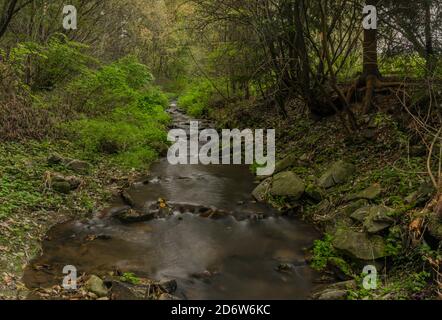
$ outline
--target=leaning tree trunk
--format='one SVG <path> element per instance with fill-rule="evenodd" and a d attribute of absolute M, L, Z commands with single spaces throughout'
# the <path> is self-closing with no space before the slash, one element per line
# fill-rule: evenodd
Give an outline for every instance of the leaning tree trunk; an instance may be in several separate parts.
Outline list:
<path fill-rule="evenodd" d="M 14 15 L 16 8 L 18 0 L 11 0 L 6 2 L 5 2 L 2 9 L 2 12 L 0 12 L 0 38 L 4 35 L 10 22 L 11 22 L 12 18 Z"/>

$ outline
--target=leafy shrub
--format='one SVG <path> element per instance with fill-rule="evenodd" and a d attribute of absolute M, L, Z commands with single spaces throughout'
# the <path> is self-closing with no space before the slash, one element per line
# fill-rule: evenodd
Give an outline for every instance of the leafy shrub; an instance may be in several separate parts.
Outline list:
<path fill-rule="evenodd" d="M 162 105 L 168 101 L 158 92 L 151 92 L 151 94 L 146 96 L 145 91 L 152 82 L 153 77 L 145 65 L 139 63 L 137 59 L 131 56 L 128 56 L 112 64 L 105 66 L 98 70 L 89 70 L 67 86 L 69 104 L 77 111 L 91 115 L 95 115 L 107 113 L 117 107 L 121 107 L 134 104 L 140 101 L 145 101 L 148 103 Z"/>
<path fill-rule="evenodd" d="M 47 43 L 42 45 L 34 42 L 27 42 L 21 43 L 11 50 L 10 59 L 16 70 L 22 76 L 22 80 L 26 78 L 26 73 L 28 73 L 28 83 L 34 89 L 51 89 L 58 85 L 63 84 L 82 73 L 87 71 L 89 66 L 97 65 L 98 61 L 85 53 L 87 46 L 74 41 L 70 41 L 64 34 L 55 34 L 49 39 Z"/>
<path fill-rule="evenodd" d="M 193 82 L 188 88 L 184 94 L 179 98 L 178 102 L 179 106 L 186 110 L 187 113 L 194 117 L 201 117 L 207 114 L 208 109 L 211 99 L 215 92 L 215 90 L 210 82 L 206 80 L 199 80 Z"/>
<path fill-rule="evenodd" d="M 323 240 L 315 240 L 313 250 L 313 255 L 311 265 L 315 270 L 322 271 L 326 269 L 329 263 L 339 268 L 344 274 L 348 275 L 352 275 L 352 271 L 350 265 L 341 257 L 337 253 L 332 244 L 332 238 L 330 235 L 326 234 Z"/>
<path fill-rule="evenodd" d="M 93 158 L 98 155 L 109 155 L 119 164 L 129 167 L 141 167 L 155 159 L 163 146 L 167 143 L 165 128 L 170 119 L 165 110 L 168 101 L 166 96 L 158 89 L 151 85 L 153 78 L 145 65 L 141 64 L 133 57 L 127 57 L 95 71 L 90 70 L 74 81 L 68 87 L 70 104 L 79 115 L 79 119 L 73 120 L 61 126 L 75 140 L 77 145 L 83 149 L 86 157 Z"/>

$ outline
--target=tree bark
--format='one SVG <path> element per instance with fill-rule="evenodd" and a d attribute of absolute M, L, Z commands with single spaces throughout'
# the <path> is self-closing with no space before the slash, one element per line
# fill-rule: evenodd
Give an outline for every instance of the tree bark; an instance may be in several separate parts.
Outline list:
<path fill-rule="evenodd" d="M 364 79 L 370 76 L 375 76 L 380 79 L 380 73 L 378 67 L 378 56 L 377 51 L 378 47 L 377 42 L 377 29 L 364 29 L 363 52 L 363 75 L 362 75 Z M 377 0 L 367 0 L 365 4 L 376 6 L 377 4 Z"/>
<path fill-rule="evenodd" d="M 18 2 L 18 0 L 5 1 L 0 18 L 0 38 L 4 35 L 11 20 L 15 12 L 16 7 Z"/>
<path fill-rule="evenodd" d="M 425 49 L 426 69 L 427 75 L 431 75 L 434 71 L 435 67 L 433 42 L 431 22 L 431 8 L 432 0 L 424 0 L 425 18 Z"/>

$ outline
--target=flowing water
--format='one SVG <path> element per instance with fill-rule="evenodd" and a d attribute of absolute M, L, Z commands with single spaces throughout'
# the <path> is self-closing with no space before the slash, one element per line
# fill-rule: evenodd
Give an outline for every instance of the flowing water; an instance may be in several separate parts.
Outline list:
<path fill-rule="evenodd" d="M 43 255 L 35 259 L 25 271 L 24 282 L 31 289 L 59 284 L 63 276 L 62 270 L 65 265 L 73 265 L 81 272 L 89 274 L 102 274 L 111 270 L 134 273 L 139 276 L 157 280 L 174 279 L 178 282 L 177 296 L 188 299 L 304 299 L 309 297 L 317 276 L 304 262 L 304 248 L 310 246 L 317 235 L 313 228 L 298 220 L 278 217 L 271 208 L 253 201 L 251 193 L 255 186 L 254 177 L 247 166 L 237 165 L 170 165 L 165 158 L 152 165 L 148 183 L 138 183 L 128 191 L 138 208 L 142 209 L 160 198 L 173 203 L 173 214 L 167 217 L 148 221 L 125 224 L 107 214 L 114 208 L 98 214 L 88 221 L 73 221 L 56 226 L 50 230 L 43 244 Z M 190 119 L 172 105 L 171 112 L 175 127 L 187 129 Z M 223 212 L 225 217 L 218 219 L 204 218 L 197 214 L 205 210 Z"/>

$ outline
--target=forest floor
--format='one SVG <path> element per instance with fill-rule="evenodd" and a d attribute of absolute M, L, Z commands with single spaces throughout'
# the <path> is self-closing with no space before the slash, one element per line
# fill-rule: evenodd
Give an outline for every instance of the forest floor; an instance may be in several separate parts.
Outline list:
<path fill-rule="evenodd" d="M 86 162 L 74 161 L 78 166 L 72 165 L 72 161 L 78 158 L 77 150 L 67 141 L 45 142 L 0 143 L 0 196 L 1 200 L 0 209 L 0 268 L 2 272 L 0 276 L 0 299 L 24 299 L 29 292 L 21 281 L 21 277 L 25 267 L 33 257 L 37 256 L 41 249 L 41 243 L 49 229 L 53 226 L 68 220 L 89 217 L 98 210 L 105 208 L 111 198 L 143 172 L 125 171 L 112 165 L 105 157 L 97 159 L 95 163 L 90 163 L 86 166 Z M 64 183 L 59 184 L 60 189 L 57 191 L 49 185 L 58 177 L 75 182 L 74 190 L 63 190 Z M 69 159 L 69 163 L 60 161 L 62 159 Z"/>
<path fill-rule="evenodd" d="M 262 197 L 285 214 L 295 214 L 316 225 L 324 234 L 323 240 L 316 241 L 309 258 L 311 265 L 316 269 L 323 272 L 324 280 L 329 277 L 337 281 L 343 281 L 344 288 L 334 285 L 314 296 L 321 299 L 433 299 L 441 296 L 440 272 L 442 225 L 433 212 L 435 190 L 428 178 L 426 167 L 427 151 L 420 141 L 414 141 L 410 132 L 400 119 L 383 112 L 358 117 L 360 130 L 350 136 L 344 132 L 341 120 L 336 116 L 318 121 L 310 119 L 295 102 L 290 109 L 288 117 L 280 116 L 276 109 L 263 106 L 258 110 L 251 104 L 243 103 L 229 106 L 209 112 L 210 117 L 216 120 L 220 128 L 275 128 L 277 136 L 277 171 L 294 171 L 304 182 L 306 187 L 304 196 L 296 201 L 286 196 L 274 196 L 270 193 Z M 340 163 L 350 164 L 353 172 L 343 175 L 343 180 L 326 187 L 318 187 L 318 180 L 333 172 Z M 363 266 L 375 264 L 378 276 L 377 290 L 365 290 L 362 284 L 364 277 Z M 374 238 L 381 243 L 381 253 L 376 261 L 364 261 L 361 252 L 374 244 Z M 276 175 L 261 184 L 265 185 L 283 179 L 283 175 Z M 369 213 L 374 211 L 379 215 L 386 215 L 378 220 Z M 378 230 L 367 231 L 367 223 L 369 228 L 375 225 Z M 356 215 L 367 215 L 356 221 Z"/>

